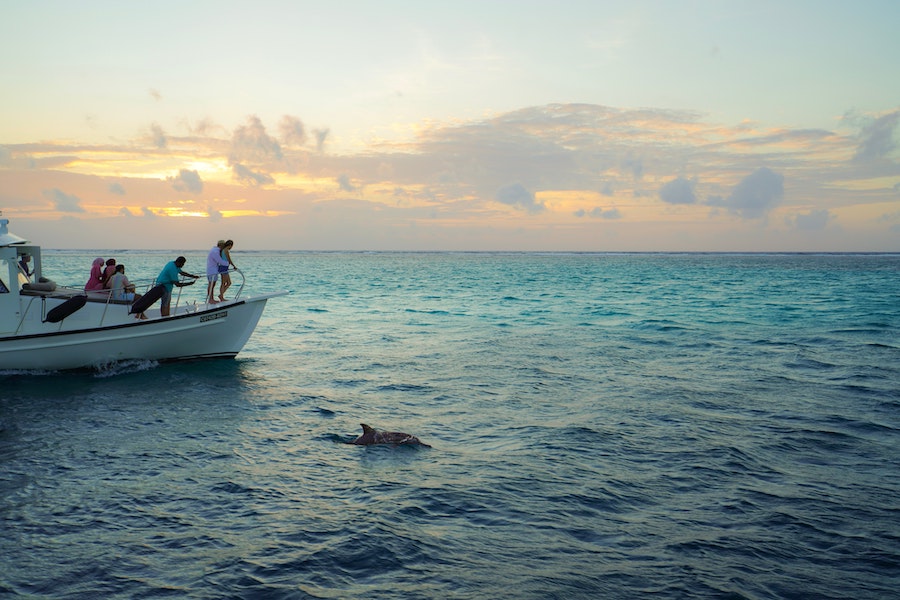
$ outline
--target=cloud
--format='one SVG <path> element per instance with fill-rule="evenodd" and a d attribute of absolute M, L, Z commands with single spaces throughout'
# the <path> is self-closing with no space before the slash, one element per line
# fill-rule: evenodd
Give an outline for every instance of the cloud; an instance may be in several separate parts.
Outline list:
<path fill-rule="evenodd" d="M 152 142 L 155 147 L 159 149 L 165 149 L 168 145 L 168 140 L 166 135 L 164 131 L 160 125 L 155 123 L 151 125 L 151 132 Z"/>
<path fill-rule="evenodd" d="M 312 130 L 316 140 L 316 151 L 322 154 L 326 140 L 330 133 L 330 129 L 326 128 L 327 129 L 320 129 Z"/>
<path fill-rule="evenodd" d="M 584 217 L 597 218 L 607 220 L 615 220 L 623 218 L 621 212 L 616 208 L 612 208 L 605 210 L 600 207 L 596 207 L 588 212 L 583 209 L 578 210 L 574 214 L 578 217 Z"/>
<path fill-rule="evenodd" d="M 854 157 L 854 161 L 865 162 L 885 157 L 897 147 L 894 134 L 900 120 L 900 109 L 881 116 L 863 127 L 859 135 L 860 141 Z"/>
<path fill-rule="evenodd" d="M 714 206 L 720 206 L 746 219 L 762 218 L 782 200 L 784 191 L 783 187 L 784 177 L 763 166 L 746 177 L 735 187 L 730 196 L 726 199 L 716 196 L 710 197 L 708 204 Z"/>
<path fill-rule="evenodd" d="M 827 209 L 814 209 L 805 214 L 799 214 L 794 217 L 793 224 L 796 229 L 804 231 L 819 231 L 824 230 L 827 225 L 834 218 Z"/>
<path fill-rule="evenodd" d="M 679 177 L 668 182 L 661 187 L 659 191 L 660 199 L 669 204 L 693 204 L 697 201 L 694 191 L 695 181 L 689 180 Z"/>
<path fill-rule="evenodd" d="M 634 180 L 638 180 L 642 179 L 644 171 L 643 161 L 639 158 L 628 157 L 622 161 L 621 165 L 624 170 L 631 173 Z"/>
<path fill-rule="evenodd" d="M 55 209 L 61 212 L 65 212 L 82 213 L 86 212 L 80 205 L 81 200 L 76 196 L 67 194 L 56 188 L 50 190 L 46 190 L 42 193 L 53 202 Z"/>
<path fill-rule="evenodd" d="M 553 110 L 543 111 L 536 109 L 518 111 L 480 122 L 429 129 L 422 133 L 415 146 L 417 166 L 413 170 L 397 169 L 398 176 L 408 174 L 417 179 L 424 173 L 434 182 L 443 186 L 458 188 L 453 193 L 458 196 L 471 195 L 486 199 L 496 196 L 498 190 L 514 182 L 531 191 L 571 189 L 596 189 L 613 178 L 606 172 L 618 162 L 607 150 L 596 148 L 596 140 L 601 134 L 593 129 L 583 131 L 584 124 L 577 121 L 589 118 L 581 114 L 570 115 Z"/>
<path fill-rule="evenodd" d="M 131 210 L 124 206 L 119 209 L 119 214 L 127 218 L 131 218 L 135 216 L 131 211 Z"/>
<path fill-rule="evenodd" d="M 153 210 L 147 207 L 142 207 L 141 210 L 145 218 L 154 219 L 158 216 Z"/>
<path fill-rule="evenodd" d="M 279 129 L 283 143 L 287 146 L 303 146 L 306 141 L 306 134 L 304 124 L 297 118 L 292 116 L 284 115 L 279 123 Z"/>
<path fill-rule="evenodd" d="M 219 131 L 224 131 L 224 128 L 217 124 L 210 118 L 205 118 L 194 124 L 186 124 L 189 131 L 193 134 L 201 136 L 209 136 Z"/>
<path fill-rule="evenodd" d="M 0 146 L 0 181 L 8 191 L 10 182 L 21 181 L 14 197 L 50 205 L 39 190 L 56 188 L 89 200 L 92 216 L 114 216 L 126 202 L 134 216 L 141 216 L 140 205 L 152 206 L 161 219 L 175 213 L 176 190 L 206 193 L 215 186 L 215 205 L 230 218 L 246 211 L 230 212 L 237 206 L 273 212 L 301 210 L 325 204 L 316 200 L 346 200 L 355 191 L 363 205 L 378 204 L 386 223 L 428 223 L 438 231 L 470 231 L 474 241 L 484 231 L 514 230 L 527 219 L 522 235 L 541 230 L 564 247 L 581 235 L 589 247 L 601 221 L 619 234 L 623 245 L 644 243 L 627 233 L 656 224 L 691 244 L 700 239 L 687 227 L 717 232 L 710 248 L 744 244 L 726 231 L 737 219 L 763 219 L 777 213 L 794 217 L 737 225 L 751 236 L 812 229 L 824 223 L 829 233 L 868 231 L 858 239 L 876 239 L 898 221 L 876 224 L 877 214 L 893 212 L 900 194 L 895 157 L 899 117 L 884 115 L 850 131 L 834 132 L 805 129 L 767 128 L 758 124 L 720 125 L 689 112 L 646 109 L 632 110 L 593 105 L 562 104 L 531 107 L 472 120 L 422 124 L 410 138 L 381 137 L 361 153 L 315 153 L 332 142 L 328 129 L 308 129 L 297 117 L 283 116 L 268 132 L 259 118 L 249 117 L 227 126 L 179 126 L 187 134 L 169 136 L 157 125 L 152 139 L 146 126 L 139 139 L 126 143 L 23 143 Z M 208 171 L 193 172 L 193 164 L 226 165 L 233 172 L 230 181 L 202 181 Z M 716 211 L 683 211 L 684 220 L 671 222 L 671 207 L 698 206 L 721 207 Z M 156 176 L 160 169 L 169 169 L 170 179 Z M 68 208 L 85 206 L 76 196 Z M 882 158 L 862 163 L 853 156 Z M 444 244 L 443 238 L 422 243 Z"/>
<path fill-rule="evenodd" d="M 612 208 L 607 210 L 603 211 L 596 215 L 597 217 L 608 220 L 616 220 L 622 218 L 621 212 L 616 208 Z M 594 209 L 594 213 L 599 209 Z"/>
<path fill-rule="evenodd" d="M 235 129 L 232 137 L 230 154 L 229 158 L 231 163 L 247 163 L 257 165 L 263 165 L 281 161 L 283 157 L 282 149 L 278 142 L 267 133 L 265 127 L 257 116 L 249 116 L 246 124 Z"/>
<path fill-rule="evenodd" d="M 448 188 L 455 185 L 455 195 L 488 199 L 509 182 L 517 182 L 534 193 L 555 190 L 597 190 L 617 196 L 648 197 L 660 193 L 657 183 L 677 177 L 687 163 L 697 164 L 697 176 L 705 181 L 721 181 L 733 176 L 734 162 L 728 158 L 737 151 L 723 143 L 740 137 L 746 141 L 741 153 L 763 153 L 753 148 L 751 135 L 703 123 L 694 112 L 647 109 L 631 110 L 584 104 L 554 104 L 521 109 L 482 120 L 423 129 L 413 146 L 398 147 L 395 157 L 404 151 L 415 152 L 416 169 L 407 171 L 397 165 L 397 177 L 426 178 Z"/>
<path fill-rule="evenodd" d="M 220 221 L 223 217 L 222 213 L 218 210 L 211 206 L 207 206 L 207 212 L 210 220 L 214 222 Z"/>
<path fill-rule="evenodd" d="M 203 190 L 203 183 L 198 172 L 194 170 L 181 169 L 177 177 L 170 177 L 166 179 L 171 182 L 174 189 L 181 192 L 186 192 L 196 194 L 200 194 Z"/>
<path fill-rule="evenodd" d="M 162 95 L 157 89 L 151 88 L 148 91 L 148 95 L 156 101 L 159 102 L 162 100 Z"/>
<path fill-rule="evenodd" d="M 886 213 L 879 216 L 876 221 L 880 223 L 891 223 L 896 222 L 900 225 L 900 211 L 890 213 Z"/>
<path fill-rule="evenodd" d="M 354 186 L 351 182 L 349 177 L 345 174 L 341 174 L 337 179 L 339 186 L 343 191 L 350 192 L 356 191 L 358 188 Z"/>
<path fill-rule="evenodd" d="M 260 172 L 256 172 L 241 164 L 234 164 L 232 167 L 232 172 L 236 179 L 241 182 L 256 187 L 273 183 L 275 182 L 274 178 L 267 174 Z"/>
<path fill-rule="evenodd" d="M 528 212 L 534 214 L 542 212 L 546 208 L 544 204 L 536 200 L 535 196 L 519 183 L 505 186 L 498 190 L 496 196 L 496 200 L 502 203 Z"/>

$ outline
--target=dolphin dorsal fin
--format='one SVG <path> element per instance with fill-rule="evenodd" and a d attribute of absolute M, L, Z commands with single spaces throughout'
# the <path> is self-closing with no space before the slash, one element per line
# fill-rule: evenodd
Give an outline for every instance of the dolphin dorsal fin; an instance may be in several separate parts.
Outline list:
<path fill-rule="evenodd" d="M 373 428 L 366 424 L 362 423 L 360 424 L 363 430 L 364 434 L 370 432 L 374 433 L 375 431 Z"/>

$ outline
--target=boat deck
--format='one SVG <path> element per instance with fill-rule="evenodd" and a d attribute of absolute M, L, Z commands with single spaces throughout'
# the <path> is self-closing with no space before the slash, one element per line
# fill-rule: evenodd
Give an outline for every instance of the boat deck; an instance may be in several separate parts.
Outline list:
<path fill-rule="evenodd" d="M 105 293 L 89 292 L 80 289 L 60 287 L 53 290 L 48 290 L 34 289 L 23 286 L 19 295 L 59 299 L 68 299 L 78 295 L 87 295 L 88 302 L 121 305 L 128 305 L 133 304 L 133 301 L 127 300 L 118 300 L 110 298 Z"/>

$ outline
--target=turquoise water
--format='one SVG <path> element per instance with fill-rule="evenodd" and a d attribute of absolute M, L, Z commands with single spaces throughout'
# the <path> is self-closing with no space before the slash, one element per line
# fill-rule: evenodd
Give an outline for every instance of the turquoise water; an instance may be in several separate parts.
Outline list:
<path fill-rule="evenodd" d="M 900 569 L 900 255 L 785 255 L 256 253 L 237 250 L 233 259 L 249 275 L 246 293 L 290 289 L 293 294 L 271 300 L 256 332 L 237 360 L 161 365 L 137 362 L 85 373 L 0 374 L 0 596 L 87 598 L 343 598 L 373 596 L 388 598 L 875 598 L 897 597 Z M 45 255 L 46 274 L 60 283 L 82 283 L 95 253 L 56 252 Z M 352 446 L 362 423 L 415 434 L 433 448 Z M 171 256 L 116 251 L 132 279 L 152 278 Z M 204 253 L 188 253 L 187 271 L 202 272 Z"/>

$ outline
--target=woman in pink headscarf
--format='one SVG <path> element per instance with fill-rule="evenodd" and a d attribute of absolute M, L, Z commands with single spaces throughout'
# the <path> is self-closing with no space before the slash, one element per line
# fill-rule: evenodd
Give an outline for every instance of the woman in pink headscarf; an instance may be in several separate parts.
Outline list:
<path fill-rule="evenodd" d="M 99 257 L 94 259 L 92 265 L 89 279 L 84 288 L 86 291 L 97 290 L 102 290 L 104 286 L 102 277 L 104 268 L 104 260 Z"/>

